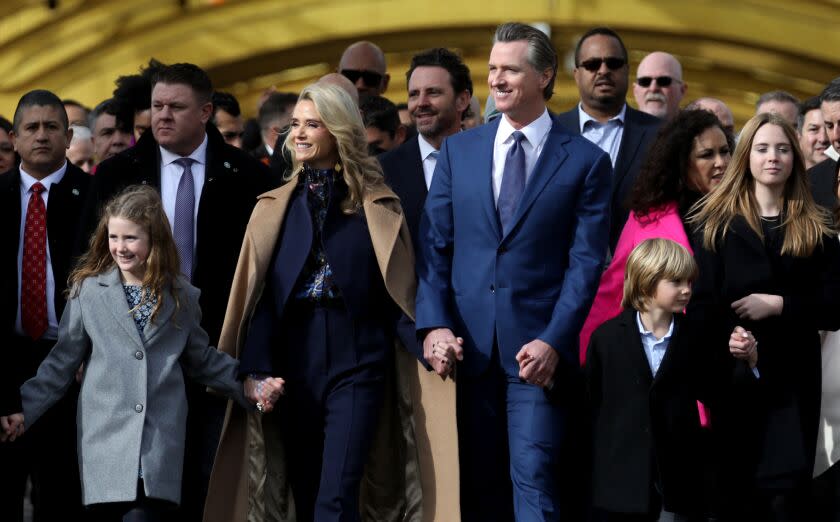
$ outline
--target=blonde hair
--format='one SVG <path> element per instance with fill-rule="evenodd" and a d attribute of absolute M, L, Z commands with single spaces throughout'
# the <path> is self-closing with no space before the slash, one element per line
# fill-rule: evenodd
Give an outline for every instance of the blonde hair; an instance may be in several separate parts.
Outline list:
<path fill-rule="evenodd" d="M 346 200 L 342 202 L 342 210 L 349 215 L 361 209 L 365 193 L 375 187 L 384 185 L 384 179 L 379 162 L 368 154 L 367 141 L 364 125 L 358 107 L 347 92 L 335 85 L 315 83 L 304 88 L 299 97 L 298 103 L 305 100 L 313 102 L 322 122 L 335 140 L 339 158 L 339 169 L 348 188 L 348 195 Z M 286 180 L 291 180 L 299 176 L 305 166 L 297 160 L 293 151 L 294 133 L 290 131 L 283 145 L 293 158 L 293 167 Z"/>
<path fill-rule="evenodd" d="M 141 301 L 131 312 L 150 301 L 156 301 L 151 318 L 153 323 L 161 306 L 164 290 L 169 288 L 171 296 L 175 299 L 176 314 L 180 304 L 175 289 L 176 280 L 180 272 L 180 261 L 168 220 L 164 212 L 160 196 L 155 189 L 144 185 L 134 185 L 126 188 L 107 203 L 103 210 L 97 227 L 90 239 L 88 250 L 80 259 L 68 279 L 68 286 L 71 297 L 78 295 L 84 279 L 101 274 L 111 269 L 115 264 L 110 252 L 108 226 L 110 218 L 122 218 L 138 225 L 146 231 L 149 237 L 149 253 L 146 263 L 146 269 L 142 283 L 143 287 Z"/>
<path fill-rule="evenodd" d="M 655 238 L 643 241 L 633 249 L 627 261 L 624 274 L 623 296 L 621 306 L 626 309 L 630 308 L 640 311 L 647 311 L 647 301 L 653 297 L 660 281 L 665 280 L 679 281 L 684 280 L 692 281 L 696 279 L 698 272 L 698 267 L 693 257 L 685 247 L 669 239 Z"/>
<path fill-rule="evenodd" d="M 709 250 L 715 251 L 717 242 L 724 238 L 733 219 L 737 216 L 742 216 L 750 227 L 763 241 L 764 237 L 760 217 L 760 210 L 754 194 L 755 180 L 750 170 L 750 155 L 755 135 L 762 126 L 770 124 L 780 127 L 789 141 L 794 157 L 792 171 L 785 184 L 782 205 L 782 224 L 784 235 L 781 253 L 801 257 L 809 256 L 816 246 L 821 244 L 823 236 L 831 233 L 831 216 L 814 202 L 810 190 L 804 160 L 795 131 L 791 125 L 776 114 L 762 113 L 749 120 L 743 129 L 731 160 L 718 187 L 698 201 L 689 212 L 688 222 L 698 230 L 703 227 L 703 246 Z"/>

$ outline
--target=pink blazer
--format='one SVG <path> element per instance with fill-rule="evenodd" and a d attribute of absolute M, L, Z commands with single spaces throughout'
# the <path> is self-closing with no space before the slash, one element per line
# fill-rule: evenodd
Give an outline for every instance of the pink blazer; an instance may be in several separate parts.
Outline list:
<path fill-rule="evenodd" d="M 620 314 L 623 291 L 623 282 L 626 262 L 632 250 L 644 240 L 654 238 L 670 239 L 684 246 L 693 254 L 686 232 L 678 211 L 676 201 L 666 205 L 659 210 L 651 212 L 641 221 L 632 211 L 624 226 L 609 266 L 602 275 L 595 299 L 580 334 L 580 364 L 584 364 L 590 337 L 596 328 L 606 321 Z"/>

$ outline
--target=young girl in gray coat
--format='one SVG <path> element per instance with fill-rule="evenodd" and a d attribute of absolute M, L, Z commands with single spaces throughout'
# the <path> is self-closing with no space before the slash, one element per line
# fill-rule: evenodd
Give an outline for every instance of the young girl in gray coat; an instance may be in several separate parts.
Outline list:
<path fill-rule="evenodd" d="M 24 412 L 1 418 L 4 437 L 12 439 L 23 432 L 24 421 L 30 426 L 66 393 L 79 367 L 84 364 L 77 413 L 78 452 L 84 502 L 95 520 L 161 520 L 167 511 L 180 502 L 187 408 L 184 374 L 230 397 L 248 409 L 258 402 L 260 409 L 268 412 L 282 391 L 283 380 L 270 378 L 257 383 L 245 383 L 249 392 L 246 399 L 242 381 L 237 380 L 238 361 L 208 346 L 208 336 L 200 326 L 199 292 L 180 273 L 179 255 L 158 193 L 148 186 L 133 186 L 114 198 L 106 207 L 87 251 L 69 278 L 70 298 L 60 323 L 58 341 L 33 377 L 20 388 Z"/>

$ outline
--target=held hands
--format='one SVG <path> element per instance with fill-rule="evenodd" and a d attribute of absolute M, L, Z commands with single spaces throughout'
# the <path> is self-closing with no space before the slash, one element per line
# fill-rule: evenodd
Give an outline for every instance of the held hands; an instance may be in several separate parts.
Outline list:
<path fill-rule="evenodd" d="M 523 346 L 516 356 L 516 359 L 520 366 L 519 377 L 527 382 L 538 386 L 552 388 L 554 375 L 559 360 L 559 356 L 555 350 L 548 344 L 538 339 L 536 339 Z"/>
<path fill-rule="evenodd" d="M 24 433 L 25 428 L 24 425 L 24 417 L 22 413 L 17 413 L 7 416 L 0 416 L 0 429 L 3 429 L 0 433 L 0 442 L 8 441 L 11 442 Z"/>
<path fill-rule="evenodd" d="M 444 378 L 451 375 L 455 368 L 455 362 L 463 360 L 463 350 L 462 346 L 464 342 L 463 338 L 455 337 L 454 333 L 448 328 L 438 328 L 428 332 L 423 342 L 424 359 L 429 363 L 437 374 Z"/>
<path fill-rule="evenodd" d="M 257 406 L 257 410 L 261 413 L 267 413 L 272 411 L 276 402 L 284 392 L 285 381 L 281 378 L 266 376 L 248 376 L 244 382 L 244 392 L 247 398 Z"/>
<path fill-rule="evenodd" d="M 783 298 L 777 295 L 763 294 L 751 294 L 732 303 L 731 307 L 741 319 L 760 320 L 773 316 L 781 315 L 783 307 Z"/>
<path fill-rule="evenodd" d="M 758 354 L 757 349 L 758 343 L 755 339 L 752 333 L 737 325 L 730 336 L 729 345 L 730 353 L 736 358 L 748 362 L 751 369 L 756 367 L 758 359 Z"/>

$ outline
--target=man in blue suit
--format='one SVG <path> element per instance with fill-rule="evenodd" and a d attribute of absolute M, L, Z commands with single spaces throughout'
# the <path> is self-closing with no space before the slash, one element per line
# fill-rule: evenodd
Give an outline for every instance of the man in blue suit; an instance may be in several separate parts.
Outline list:
<path fill-rule="evenodd" d="M 577 407 L 578 366 L 576 340 L 596 289 L 608 245 L 611 168 L 609 156 L 581 137 L 572 136 L 551 118 L 544 103 L 551 97 L 558 59 L 550 40 L 541 32 L 524 24 L 510 23 L 497 27 L 489 62 L 489 86 L 502 119 L 452 136 L 443 143 L 421 221 L 418 260 L 417 330 L 424 340 L 424 358 L 441 377 L 457 374 L 461 501 L 463 521 L 553 521 L 574 519 L 565 483 L 575 480 L 567 459 L 576 425 L 572 413 Z M 545 390 L 552 389 L 555 400 L 549 400 Z"/>

